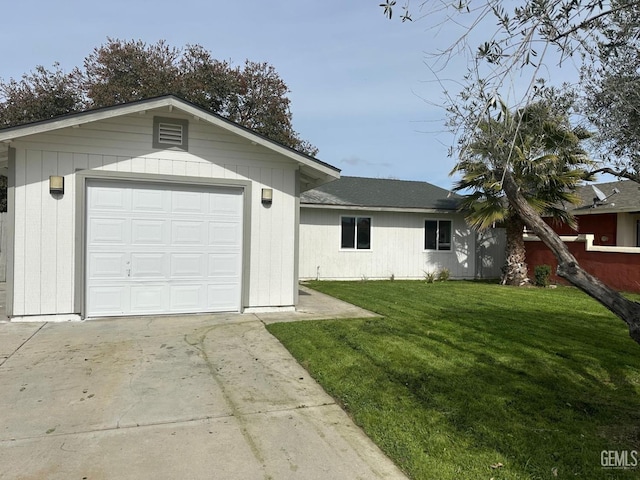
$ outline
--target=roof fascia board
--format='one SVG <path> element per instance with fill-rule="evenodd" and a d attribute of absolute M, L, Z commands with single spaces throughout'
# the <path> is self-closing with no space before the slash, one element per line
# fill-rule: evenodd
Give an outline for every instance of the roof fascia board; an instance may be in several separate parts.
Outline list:
<path fill-rule="evenodd" d="M 21 137 L 43 133 L 59 129 L 77 126 L 84 124 L 130 114 L 140 113 L 147 110 L 165 107 L 170 105 L 169 98 L 163 98 L 132 104 L 124 104 L 106 108 L 95 112 L 88 111 L 70 115 L 58 120 L 52 120 L 40 122 L 34 125 L 19 126 L 5 131 L 0 131 L 0 141 L 11 141 Z"/>
<path fill-rule="evenodd" d="M 300 203 L 302 208 L 320 209 L 362 211 L 387 212 L 419 213 L 460 214 L 457 210 L 446 209 L 422 208 L 398 207 L 360 206 L 350 205 L 336 205 L 318 204 Z"/>

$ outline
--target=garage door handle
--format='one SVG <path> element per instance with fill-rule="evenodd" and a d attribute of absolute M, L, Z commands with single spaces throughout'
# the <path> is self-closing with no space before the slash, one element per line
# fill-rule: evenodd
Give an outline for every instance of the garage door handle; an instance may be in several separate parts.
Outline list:
<path fill-rule="evenodd" d="M 129 269 L 131 268 L 127 269 L 127 277 L 130 277 L 131 275 L 131 269 Z"/>

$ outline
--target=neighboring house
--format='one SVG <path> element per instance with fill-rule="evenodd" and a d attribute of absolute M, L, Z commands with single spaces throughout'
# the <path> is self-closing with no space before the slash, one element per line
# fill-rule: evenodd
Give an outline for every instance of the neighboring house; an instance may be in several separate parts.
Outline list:
<path fill-rule="evenodd" d="M 299 193 L 340 177 L 338 169 L 269 140 L 249 130 L 172 96 L 167 96 L 55 118 L 41 122 L 0 130 L 0 165 L 9 169 L 8 209 L 7 314 L 14 319 L 61 320 L 109 316 L 293 309 L 297 299 Z"/>
<path fill-rule="evenodd" d="M 570 207 L 570 211 L 577 217 L 578 223 L 577 231 L 568 226 L 549 223 L 565 242 L 582 267 L 613 288 L 620 290 L 640 292 L 640 184 L 630 181 L 618 181 L 594 185 L 589 185 L 579 188 L 577 192 L 582 200 L 578 205 Z M 532 272 L 536 265 L 545 264 L 552 265 L 555 271 L 557 264 L 553 255 L 535 236 L 526 236 L 527 262 Z M 556 281 L 562 281 L 555 276 Z"/>
<path fill-rule="evenodd" d="M 497 231 L 491 231 L 479 239 L 467 225 L 462 214 L 457 211 L 460 197 L 440 187 L 424 182 L 352 177 L 345 177 L 301 194 L 300 232 L 300 279 L 423 279 L 427 273 L 438 273 L 446 269 L 452 278 L 461 279 L 486 278 L 499 276 L 504 257 L 504 236 Z"/>

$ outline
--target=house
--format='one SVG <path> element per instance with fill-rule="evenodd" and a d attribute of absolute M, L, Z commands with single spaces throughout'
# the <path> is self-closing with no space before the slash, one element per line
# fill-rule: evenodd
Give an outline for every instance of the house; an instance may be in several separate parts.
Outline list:
<path fill-rule="evenodd" d="M 461 279 L 486 278 L 499 276 L 504 257 L 504 235 L 495 230 L 478 237 L 467 225 L 463 215 L 457 211 L 460 197 L 444 189 L 425 182 L 343 176 L 339 179 L 305 192 L 301 195 L 300 230 L 300 279 L 423 279 L 427 273 L 438 273 L 446 269 L 452 278 Z"/>
<path fill-rule="evenodd" d="M 7 315 L 16 320 L 65 320 L 112 316 L 293 309 L 297 299 L 298 231 L 299 194 L 339 177 L 338 169 L 269 140 L 249 130 L 171 95 L 68 115 L 41 122 L 0 130 L 0 165 L 8 169 Z"/>
<path fill-rule="evenodd" d="M 624 291 L 640 292 L 640 184 L 630 181 L 618 181 L 580 187 L 576 192 L 580 197 L 580 204 L 568 208 L 577 217 L 578 225 L 575 231 L 567 225 L 558 225 L 549 220 L 548 222 L 567 244 L 570 250 L 583 268 L 613 288 Z M 536 265 L 547 264 L 552 266 L 555 272 L 557 263 L 550 251 L 535 236 L 525 235 L 528 265 L 532 272 Z M 555 276 L 556 281 L 563 281 Z"/>

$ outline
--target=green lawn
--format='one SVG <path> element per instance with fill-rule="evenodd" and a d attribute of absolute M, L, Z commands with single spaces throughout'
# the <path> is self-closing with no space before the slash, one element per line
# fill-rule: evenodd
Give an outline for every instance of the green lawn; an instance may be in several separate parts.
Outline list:
<path fill-rule="evenodd" d="M 640 467 L 625 470 L 601 468 L 602 450 L 640 451 L 640 346 L 629 338 L 624 324 L 598 304 L 573 288 L 542 289 L 532 288 L 520 289 L 484 283 L 456 281 L 437 283 L 394 281 L 370 281 L 366 282 L 313 282 L 309 286 L 383 315 L 380 319 L 323 321 L 274 324 L 268 327 L 322 386 L 348 411 L 358 425 L 413 479 L 558 479 L 640 478 Z"/>

